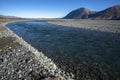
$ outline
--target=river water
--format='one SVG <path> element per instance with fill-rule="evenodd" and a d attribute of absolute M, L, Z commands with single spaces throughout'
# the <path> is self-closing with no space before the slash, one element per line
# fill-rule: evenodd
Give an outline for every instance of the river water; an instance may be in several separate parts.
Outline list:
<path fill-rule="evenodd" d="M 60 68 L 68 72 L 73 72 L 71 73 L 75 74 L 75 79 L 80 80 L 115 80 L 120 79 L 120 34 L 116 34 L 112 33 L 90 30 L 79 28 L 68 27 L 64 26 L 60 26 L 46 23 L 47 22 L 33 21 L 25 21 L 23 22 L 19 22 L 9 23 L 7 26 L 26 41 L 34 47 L 41 51 L 47 56 L 53 60 Z"/>

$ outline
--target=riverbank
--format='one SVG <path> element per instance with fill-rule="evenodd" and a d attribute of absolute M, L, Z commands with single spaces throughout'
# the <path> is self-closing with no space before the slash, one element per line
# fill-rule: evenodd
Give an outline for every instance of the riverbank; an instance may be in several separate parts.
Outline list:
<path fill-rule="evenodd" d="M 21 38 L 15 34 L 5 26 L 6 22 L 1 22 L 0 25 L 0 57 L 0 80 L 31 80 L 29 79 L 34 80 L 32 79 L 37 80 L 37 79 L 46 80 L 71 80 L 71 75 L 73 78 L 73 75 L 71 73 L 69 74 L 61 70 L 54 64 L 52 60 L 48 58 L 41 52 L 39 52 L 29 44 L 26 42 Z"/>
<path fill-rule="evenodd" d="M 47 20 L 48 23 L 58 25 L 69 27 L 80 28 L 84 29 L 93 30 L 104 32 L 109 32 L 113 33 L 120 34 L 120 21 L 118 20 L 92 20 L 78 19 L 60 19 L 56 20 Z"/>

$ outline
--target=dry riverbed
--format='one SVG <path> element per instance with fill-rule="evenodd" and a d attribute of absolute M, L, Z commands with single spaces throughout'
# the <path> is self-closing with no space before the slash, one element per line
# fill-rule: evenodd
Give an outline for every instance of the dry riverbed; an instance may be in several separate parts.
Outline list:
<path fill-rule="evenodd" d="M 105 32 L 120 33 L 120 21 L 118 20 L 84 20 L 80 19 L 82 20 L 78 19 L 66 19 L 68 20 L 64 19 L 60 19 L 56 20 L 48 20 L 48 23 L 59 25 L 65 26 L 69 27 L 80 28 L 86 29 L 99 31 L 104 32 Z"/>
<path fill-rule="evenodd" d="M 20 38 L 10 30 L 9 29 L 5 27 L 5 22 L 0 22 L 0 80 L 71 80 L 71 78 L 72 74 L 69 74 L 59 69 L 50 59 L 45 56 L 44 56 L 42 52 L 39 52 L 27 43 L 21 38 Z"/>

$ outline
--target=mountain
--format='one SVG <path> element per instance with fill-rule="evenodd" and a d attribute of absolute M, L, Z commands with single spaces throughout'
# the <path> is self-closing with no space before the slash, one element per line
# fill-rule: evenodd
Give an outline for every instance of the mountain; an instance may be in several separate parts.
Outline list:
<path fill-rule="evenodd" d="M 117 6 L 113 6 L 106 9 L 98 12 L 89 10 L 85 8 L 80 8 L 76 10 L 74 10 L 64 17 L 66 19 L 111 19 L 120 20 L 120 5 L 115 5 Z"/>
<path fill-rule="evenodd" d="M 118 6 L 114 6 L 101 11 L 100 11 L 95 14 L 89 15 L 90 18 L 97 19 L 120 19 L 120 5 L 116 5 Z"/>
<path fill-rule="evenodd" d="M 79 8 L 79 9 L 71 11 L 68 15 L 63 18 L 69 19 L 73 19 L 71 18 L 78 19 L 87 19 L 89 17 L 87 16 L 96 12 L 92 11 L 91 11 L 85 8 Z"/>
<path fill-rule="evenodd" d="M 10 16 L 0 15 L 0 18 L 18 18 L 20 17 Z"/>

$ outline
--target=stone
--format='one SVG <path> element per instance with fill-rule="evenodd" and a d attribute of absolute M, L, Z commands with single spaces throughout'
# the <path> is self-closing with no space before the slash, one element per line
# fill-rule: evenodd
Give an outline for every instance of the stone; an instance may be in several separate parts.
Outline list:
<path fill-rule="evenodd" d="M 62 79 L 58 76 L 56 77 L 50 77 L 46 80 L 60 80 Z"/>
<path fill-rule="evenodd" d="M 16 70 L 17 74 L 20 74 L 22 71 L 18 69 Z"/>
<path fill-rule="evenodd" d="M 19 49 L 18 51 L 20 52 L 22 50 Z"/>
<path fill-rule="evenodd" d="M 34 71 L 30 71 L 29 74 L 29 75 L 31 79 L 32 80 L 37 80 L 41 78 L 41 76 L 39 75 L 40 74 Z"/>
<path fill-rule="evenodd" d="M 0 60 L 0 62 L 3 62 L 4 61 L 1 57 Z"/>
<path fill-rule="evenodd" d="M 22 78 L 22 76 L 23 75 L 19 74 L 19 78 Z"/>
<path fill-rule="evenodd" d="M 10 50 L 12 47 L 9 47 Z"/>

